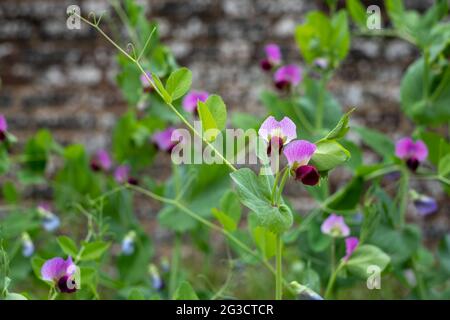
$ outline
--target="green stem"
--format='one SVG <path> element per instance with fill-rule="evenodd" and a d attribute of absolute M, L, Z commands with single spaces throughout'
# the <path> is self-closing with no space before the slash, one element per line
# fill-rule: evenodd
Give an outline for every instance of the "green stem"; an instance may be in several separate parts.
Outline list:
<path fill-rule="evenodd" d="M 425 102 L 426 100 L 428 104 L 429 90 L 429 51 L 428 49 L 424 49 L 424 62 L 423 81 L 423 95 L 425 98 Z"/>
<path fill-rule="evenodd" d="M 271 193 L 271 204 L 274 205 L 275 205 L 276 196 L 276 192 L 279 179 L 280 175 L 280 171 L 278 170 L 277 170 L 274 182 Z"/>
<path fill-rule="evenodd" d="M 285 167 L 284 172 L 280 185 L 278 192 L 277 201 L 276 199 L 276 203 L 278 206 L 281 200 L 283 190 L 288 177 L 290 172 L 288 171 L 290 171 L 288 167 Z"/>
<path fill-rule="evenodd" d="M 170 269 L 169 290 L 169 296 L 172 297 L 176 289 L 178 280 L 179 267 L 181 259 L 181 233 L 177 232 L 175 235 L 174 244 L 174 248 L 172 254 L 172 259 Z"/>
<path fill-rule="evenodd" d="M 333 272 L 334 271 L 336 267 L 335 258 L 335 239 L 336 238 L 332 237 L 331 248 L 330 258 L 331 264 L 331 272 Z"/>
<path fill-rule="evenodd" d="M 156 93 L 161 97 L 166 104 L 177 116 L 194 134 L 201 138 L 204 143 L 208 145 L 211 150 L 218 155 L 225 164 L 233 171 L 237 171 L 237 169 L 227 160 L 223 154 L 218 151 L 216 147 L 210 143 L 207 139 L 192 126 L 189 122 L 175 107 L 172 103 L 165 100 L 163 94 L 159 90 L 150 77 L 145 71 L 139 61 L 131 56 L 109 37 L 98 25 L 93 23 L 85 18 L 77 14 L 73 14 L 78 17 L 83 21 L 95 29 L 122 54 L 136 65 L 140 71 L 151 85 Z"/>
<path fill-rule="evenodd" d="M 325 294 L 325 299 L 329 299 L 331 298 L 334 285 L 337 275 L 342 267 L 344 265 L 341 263 L 334 272 L 333 271 L 328 282 Z"/>
<path fill-rule="evenodd" d="M 283 286 L 282 281 L 282 242 L 281 235 L 277 233 L 276 238 L 276 300 L 282 300 L 282 290 Z"/>
<path fill-rule="evenodd" d="M 399 216 L 398 227 L 402 228 L 403 227 L 405 223 L 405 219 L 409 192 L 408 193 L 409 185 L 409 173 L 407 169 L 406 168 L 402 168 L 401 173 L 402 171 L 402 176 L 400 180 L 399 191 L 398 195 L 399 207 Z"/>

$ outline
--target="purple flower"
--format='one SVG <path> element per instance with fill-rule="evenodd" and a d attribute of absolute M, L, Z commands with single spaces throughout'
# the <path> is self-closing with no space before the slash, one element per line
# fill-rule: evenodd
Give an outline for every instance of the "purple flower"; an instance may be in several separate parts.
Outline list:
<path fill-rule="evenodd" d="M 427 158 L 428 154 L 428 150 L 426 144 L 421 140 L 417 140 L 415 143 L 410 137 L 406 137 L 397 141 L 395 148 L 395 153 L 397 157 L 401 159 L 406 161 L 407 166 L 413 171 L 415 171 L 421 162 L 422 162 Z"/>
<path fill-rule="evenodd" d="M 41 275 L 42 279 L 47 281 L 51 281 L 56 284 L 60 292 L 69 293 L 74 293 L 77 289 L 77 283 L 75 277 L 77 266 L 73 262 L 71 256 L 66 260 L 59 257 L 55 257 L 45 262 L 41 269 Z"/>
<path fill-rule="evenodd" d="M 315 66 L 321 69 L 327 69 L 328 67 L 328 60 L 325 58 L 316 58 L 313 63 L 314 65 Z"/>
<path fill-rule="evenodd" d="M 146 92 L 150 92 L 154 89 L 153 88 L 150 82 L 148 81 L 147 76 L 152 80 L 152 77 L 151 72 L 147 71 L 146 70 L 145 74 L 141 74 L 140 77 L 140 81 L 144 91 Z"/>
<path fill-rule="evenodd" d="M 102 150 L 98 150 L 92 158 L 90 163 L 92 170 L 97 171 L 107 171 L 111 168 L 112 164 L 111 158 L 106 150 L 100 149 Z"/>
<path fill-rule="evenodd" d="M 418 212 L 421 216 L 426 216 L 430 214 L 435 213 L 438 209 L 438 205 L 435 199 L 425 195 L 416 195 L 415 199 L 413 201 L 414 205 Z"/>
<path fill-rule="evenodd" d="M 43 227 L 46 231 L 51 232 L 55 231 L 60 225 L 60 221 L 59 217 L 52 212 L 51 211 L 50 205 L 47 203 L 42 203 L 40 204 L 39 204 L 37 209 L 39 214 L 42 218 L 42 223 Z"/>
<path fill-rule="evenodd" d="M 184 110 L 191 113 L 196 112 L 197 108 L 197 104 L 199 100 L 200 101 L 205 102 L 208 98 L 209 94 L 205 91 L 200 91 L 192 90 L 183 98 L 182 105 L 182 106 Z"/>
<path fill-rule="evenodd" d="M 299 84 L 302 79 L 301 70 L 299 66 L 291 64 L 281 67 L 275 72 L 274 77 L 274 82 L 276 87 L 281 90 L 288 89 Z"/>
<path fill-rule="evenodd" d="M 3 114 L 0 114 L 0 141 L 4 141 L 6 139 L 6 135 L 8 127 L 6 119 Z"/>
<path fill-rule="evenodd" d="M 122 184 L 123 183 L 127 182 L 129 177 L 129 173 L 130 169 L 128 165 L 121 165 L 117 167 L 114 172 L 114 177 L 115 181 Z"/>
<path fill-rule="evenodd" d="M 278 45 L 274 44 L 269 44 L 265 46 L 265 51 L 266 57 L 262 60 L 260 64 L 261 68 L 265 71 L 269 71 L 275 66 L 280 64 L 282 59 L 282 56 L 281 51 Z"/>
<path fill-rule="evenodd" d="M 154 264 L 150 264 L 149 268 L 149 272 L 151 277 L 152 286 L 155 290 L 159 291 L 164 288 L 164 283 L 161 277 L 157 268 Z"/>
<path fill-rule="evenodd" d="M 305 140 L 294 140 L 286 146 L 284 150 L 284 154 L 288 161 L 289 166 L 291 171 L 295 176 L 295 180 L 300 180 L 303 184 L 313 186 L 319 182 L 320 176 L 317 170 L 314 166 L 308 164 L 311 158 L 316 150 L 316 145 Z"/>
<path fill-rule="evenodd" d="M 277 121 L 273 116 L 269 116 L 262 124 L 258 132 L 259 136 L 267 142 L 268 144 L 267 154 L 270 155 L 272 149 L 276 149 L 281 154 L 283 146 L 287 144 L 291 141 L 297 137 L 296 129 L 296 125 L 292 120 L 285 116 L 281 121 Z"/>
<path fill-rule="evenodd" d="M 169 152 L 169 154 L 178 142 L 176 141 L 172 141 L 172 136 L 174 133 L 176 129 L 172 127 L 170 127 L 166 129 L 165 130 L 156 132 L 153 136 L 152 140 L 160 150 Z"/>
<path fill-rule="evenodd" d="M 335 214 L 331 214 L 323 223 L 321 226 L 321 229 L 322 233 L 329 235 L 333 237 L 346 237 L 350 234 L 350 230 L 348 226 L 346 224 L 343 217 Z"/>
<path fill-rule="evenodd" d="M 348 261 L 353 252 L 355 251 L 359 243 L 359 242 L 358 238 L 354 237 L 349 237 L 345 239 L 346 250 L 346 254 L 344 257 L 344 261 Z"/>
<path fill-rule="evenodd" d="M 35 248 L 33 243 L 28 233 L 26 233 L 26 232 L 22 234 L 22 255 L 27 258 L 33 255 Z"/>

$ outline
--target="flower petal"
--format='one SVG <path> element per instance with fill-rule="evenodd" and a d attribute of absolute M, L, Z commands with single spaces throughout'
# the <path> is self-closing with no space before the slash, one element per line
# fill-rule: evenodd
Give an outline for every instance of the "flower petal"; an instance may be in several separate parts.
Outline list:
<path fill-rule="evenodd" d="M 347 237 L 350 233 L 350 229 L 346 224 L 343 217 L 335 214 L 331 214 L 323 223 L 321 226 L 321 229 L 322 233 L 327 234 L 334 237 Z"/>
<path fill-rule="evenodd" d="M 269 44 L 265 46 L 265 51 L 267 59 L 273 64 L 278 64 L 281 62 L 282 56 L 281 51 L 279 46 L 275 44 Z"/>
<path fill-rule="evenodd" d="M 193 112 L 196 110 L 198 101 L 200 101 L 205 102 L 209 96 L 208 92 L 204 91 L 200 91 L 192 90 L 185 96 L 182 102 L 183 109 L 188 112 Z"/>
<path fill-rule="evenodd" d="M 261 125 L 259 129 L 258 134 L 261 138 L 268 142 L 269 142 L 269 136 L 271 136 L 272 132 L 274 132 L 279 129 L 279 123 L 273 116 L 269 116 Z"/>
<path fill-rule="evenodd" d="M 275 83 L 287 82 L 293 86 L 295 86 L 299 84 L 302 79 L 301 70 L 299 66 L 291 64 L 293 65 L 288 65 L 281 67 L 276 71 L 274 75 L 274 79 Z"/>
<path fill-rule="evenodd" d="M 165 151 L 169 151 L 172 149 L 176 142 L 172 140 L 172 135 L 176 129 L 172 127 L 170 127 L 166 129 L 155 133 L 152 138 L 153 142 L 157 145 L 159 149 Z"/>
<path fill-rule="evenodd" d="M 286 157 L 290 166 L 296 167 L 308 164 L 309 161 L 316 150 L 316 145 L 305 140 L 295 140 L 290 143 L 284 148 L 284 154 Z"/>
<path fill-rule="evenodd" d="M 345 239 L 346 250 L 346 254 L 344 258 L 345 261 L 347 261 L 356 249 L 359 243 L 359 242 L 358 238 L 354 237 L 349 237 Z"/>
<path fill-rule="evenodd" d="M 288 117 L 284 117 L 279 123 L 283 137 L 281 137 L 285 139 L 284 144 L 286 144 L 293 140 L 297 138 L 297 134 L 296 127 L 295 123 L 289 118 Z"/>
<path fill-rule="evenodd" d="M 120 183 L 124 183 L 128 180 L 129 174 L 130 169 L 128 165 L 121 165 L 117 167 L 114 172 L 114 178 L 116 182 Z"/>
<path fill-rule="evenodd" d="M 46 261 L 42 267 L 41 270 L 41 276 L 43 280 L 52 281 L 56 281 L 66 273 L 67 265 L 66 267 L 66 262 L 63 258 L 57 257 Z"/>
<path fill-rule="evenodd" d="M 6 119 L 3 114 L 0 114 L 0 132 L 6 132 L 8 128 L 7 122 Z"/>
<path fill-rule="evenodd" d="M 428 154 L 428 149 L 424 142 L 421 140 L 417 140 L 415 144 L 414 157 L 421 162 L 425 160 L 427 158 Z"/>
<path fill-rule="evenodd" d="M 408 136 L 397 141 L 396 145 L 395 146 L 395 153 L 397 157 L 401 159 L 405 159 L 405 160 L 411 156 L 411 152 L 414 150 L 415 146 L 414 141 L 410 138 Z"/>

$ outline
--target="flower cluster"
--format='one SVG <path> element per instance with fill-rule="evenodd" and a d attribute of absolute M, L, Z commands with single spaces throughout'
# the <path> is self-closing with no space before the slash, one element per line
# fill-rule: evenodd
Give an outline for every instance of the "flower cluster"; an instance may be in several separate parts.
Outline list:
<path fill-rule="evenodd" d="M 279 154 L 283 153 L 287 160 L 290 172 L 295 178 L 295 180 L 301 181 L 303 184 L 313 186 L 319 182 L 320 176 L 318 171 L 313 165 L 309 165 L 309 162 L 316 150 L 316 145 L 305 140 L 294 140 L 297 138 L 296 127 L 295 123 L 287 117 L 284 117 L 281 121 L 277 121 L 273 116 L 269 116 L 262 124 L 258 133 L 261 138 L 266 141 L 268 145 L 267 149 L 267 153 L 270 157 L 274 151 Z"/>
<path fill-rule="evenodd" d="M 334 214 L 332 214 L 322 223 L 321 228 L 321 232 L 334 238 L 338 238 L 345 237 L 346 255 L 343 257 L 344 261 L 347 261 L 359 245 L 359 241 L 358 238 L 349 236 L 350 234 L 350 229 L 345 222 L 344 217 Z"/>

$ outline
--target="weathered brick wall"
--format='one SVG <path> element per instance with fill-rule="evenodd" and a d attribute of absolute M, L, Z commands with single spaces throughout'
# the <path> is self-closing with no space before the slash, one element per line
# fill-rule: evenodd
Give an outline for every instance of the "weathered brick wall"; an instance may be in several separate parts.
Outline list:
<path fill-rule="evenodd" d="M 82 142 L 91 150 L 108 145 L 112 126 L 117 118 L 127 107 L 113 83 L 116 70 L 113 48 L 93 30 L 84 24 L 79 31 L 67 30 L 66 25 L 66 7 L 71 4 L 80 4 L 84 16 L 91 10 L 112 12 L 105 0 L 1 0 L 0 5 L 0 75 L 2 82 L 0 94 L 0 112 L 7 116 L 12 131 L 20 138 L 25 138 L 40 128 L 50 128 L 60 142 Z M 147 0 L 146 4 L 149 18 L 158 20 L 163 41 L 171 47 L 180 63 L 192 69 L 194 76 L 194 87 L 221 94 L 229 107 L 258 114 L 266 112 L 258 100 L 259 91 L 268 84 L 258 65 L 265 44 L 272 41 L 281 44 L 285 60 L 292 62 L 302 62 L 293 39 L 294 26 L 303 21 L 306 12 L 321 5 L 321 1 L 273 0 Z M 358 106 L 354 121 L 391 134 L 393 138 L 410 133 L 411 123 L 399 113 L 399 86 L 401 77 L 407 67 L 419 54 L 413 47 L 401 40 L 374 38 L 353 38 L 349 57 L 330 84 L 330 88 L 344 106 Z M 432 1 L 407 1 L 407 7 L 426 9 Z M 428 194 L 443 197 L 437 184 L 425 185 Z M 448 231 L 448 222 L 435 225 Z"/>

